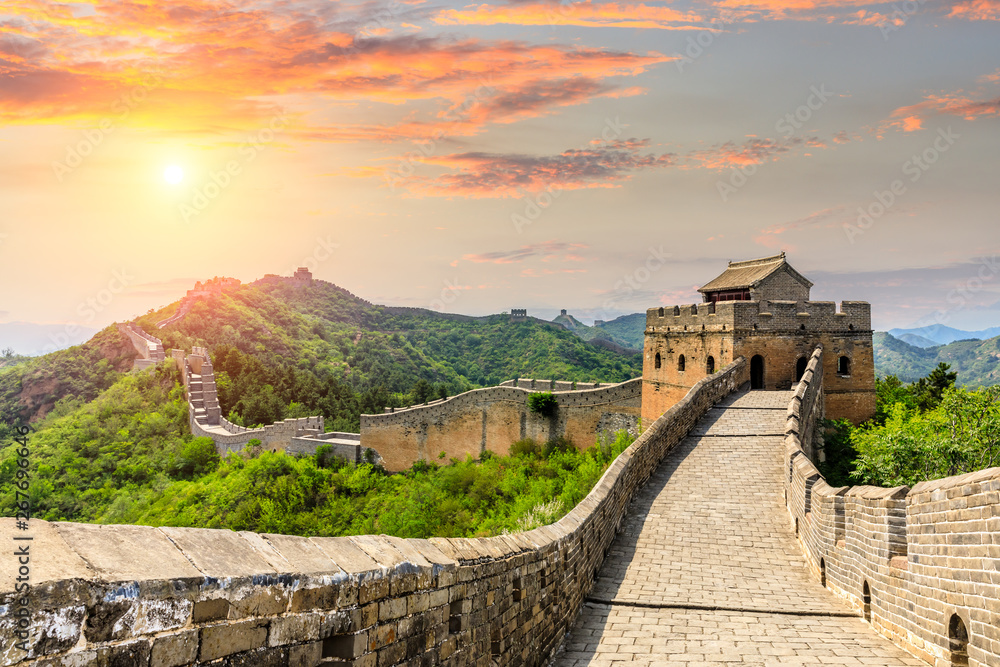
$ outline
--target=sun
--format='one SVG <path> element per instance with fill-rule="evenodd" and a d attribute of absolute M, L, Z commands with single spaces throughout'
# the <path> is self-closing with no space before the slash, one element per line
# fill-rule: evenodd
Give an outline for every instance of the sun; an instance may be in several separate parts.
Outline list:
<path fill-rule="evenodd" d="M 173 185 L 177 185 L 183 180 L 184 174 L 183 170 L 180 166 L 174 165 L 170 165 L 163 171 L 163 176 L 167 183 Z"/>

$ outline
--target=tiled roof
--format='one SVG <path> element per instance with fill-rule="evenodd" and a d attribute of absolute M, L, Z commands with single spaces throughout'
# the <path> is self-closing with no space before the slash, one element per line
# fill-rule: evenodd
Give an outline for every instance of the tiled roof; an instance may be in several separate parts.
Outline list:
<path fill-rule="evenodd" d="M 812 283 L 792 268 L 785 260 L 785 253 L 770 257 L 734 262 L 729 262 L 728 268 L 720 275 L 697 290 L 703 293 L 724 290 L 746 289 L 756 286 L 766 278 L 781 269 L 786 268 L 790 274 L 808 287 L 812 287 Z"/>

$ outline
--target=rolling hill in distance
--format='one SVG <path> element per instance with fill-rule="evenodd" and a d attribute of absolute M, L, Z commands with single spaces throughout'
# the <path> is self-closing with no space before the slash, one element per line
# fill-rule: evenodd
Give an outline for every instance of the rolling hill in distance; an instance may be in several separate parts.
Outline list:
<path fill-rule="evenodd" d="M 260 280 L 196 300 L 181 319 L 161 329 L 155 325 L 180 309 L 180 301 L 135 319 L 144 330 L 162 339 L 166 348 L 208 347 L 213 357 L 224 415 L 234 410 L 248 425 L 308 414 L 323 414 L 342 430 L 355 430 L 361 412 L 381 412 L 384 407 L 406 405 L 415 383 L 421 380 L 448 395 L 521 377 L 583 381 L 620 382 L 641 375 L 641 354 L 616 345 L 591 344 L 562 326 L 534 318 L 512 323 L 508 315 L 475 317 L 372 304 L 328 282 L 316 280 L 309 287 L 272 275 Z M 0 368 L 0 418 L 38 420 L 66 398 L 87 402 L 112 386 L 130 367 L 134 354 L 114 326 L 104 329 L 85 344 Z"/>

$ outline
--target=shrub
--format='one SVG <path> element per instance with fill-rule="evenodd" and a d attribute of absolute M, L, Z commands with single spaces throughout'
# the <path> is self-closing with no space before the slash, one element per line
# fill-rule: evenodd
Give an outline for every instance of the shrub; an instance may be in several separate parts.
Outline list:
<path fill-rule="evenodd" d="M 530 411 L 546 417 L 551 417 L 555 415 L 558 408 L 558 401 L 551 392 L 541 392 L 531 394 L 528 398 L 528 406 Z"/>
<path fill-rule="evenodd" d="M 527 438 L 514 442 L 510 447 L 509 452 L 510 456 L 517 457 L 521 457 L 540 456 L 542 452 L 540 445 L 532 438 Z"/>

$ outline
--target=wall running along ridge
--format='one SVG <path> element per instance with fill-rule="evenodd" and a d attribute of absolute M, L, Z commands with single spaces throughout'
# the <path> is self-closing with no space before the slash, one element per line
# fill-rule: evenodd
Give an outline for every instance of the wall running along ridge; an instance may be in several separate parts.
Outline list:
<path fill-rule="evenodd" d="M 127 337 L 140 355 L 134 362 L 133 370 L 146 370 L 165 360 L 165 353 L 162 341 L 148 334 L 131 322 L 123 324 L 117 324 L 119 331 Z"/>
<path fill-rule="evenodd" d="M 28 652 L 17 649 L 17 621 L 9 614 L 0 615 L 0 660 L 5 664 L 60 666 L 81 665 L 171 667 L 190 664 L 389 667 L 406 664 L 464 667 L 468 665 L 542 665 L 571 626 L 633 498 L 662 460 L 710 407 L 749 380 L 745 361 L 740 359 L 718 374 L 699 383 L 690 394 L 649 427 L 610 467 L 585 499 L 557 523 L 524 533 L 477 539 L 402 539 L 384 536 L 313 538 L 222 530 L 30 521 L 30 531 L 17 531 L 14 519 L 0 518 L 0 539 L 11 545 L 13 536 L 30 536 L 32 599 Z M 16 596 L 13 569 L 0 570 L 0 605 L 9 610 Z"/>
<path fill-rule="evenodd" d="M 518 387 L 504 385 L 474 390 L 419 406 L 373 415 L 360 415 L 362 442 L 379 453 L 386 468 L 391 471 L 405 470 L 418 460 L 436 460 L 443 451 L 446 457 L 464 458 L 469 455 L 478 458 L 486 449 L 505 456 L 514 442 L 528 437 L 544 442 L 563 435 L 582 448 L 589 447 L 603 434 L 613 435 L 618 429 L 637 432 L 641 410 L 642 378 L 597 388 L 553 392 L 559 406 L 553 418 L 530 412 L 527 397 L 538 391 L 549 391 L 553 381 L 535 381 L 535 389 L 522 385 L 533 381 L 520 381 Z"/>
<path fill-rule="evenodd" d="M 891 489 L 868 486 L 831 488 L 807 456 L 812 444 L 814 426 L 822 410 L 823 348 L 816 349 L 789 409 L 786 443 L 785 499 L 808 562 L 824 584 L 869 618 L 873 628 L 916 656 L 937 667 L 965 664 L 975 667 L 1000 666 L 1000 467 Z M 949 633 L 956 615 L 968 633 L 967 664 L 954 652 Z M 867 583 L 871 601 L 866 606 L 864 590 Z"/>

